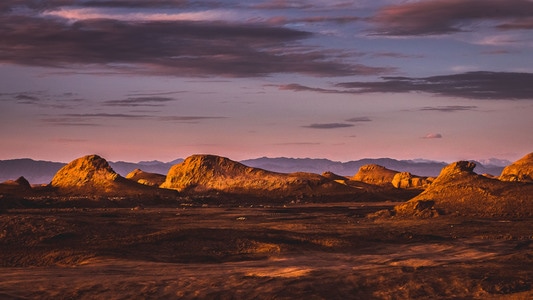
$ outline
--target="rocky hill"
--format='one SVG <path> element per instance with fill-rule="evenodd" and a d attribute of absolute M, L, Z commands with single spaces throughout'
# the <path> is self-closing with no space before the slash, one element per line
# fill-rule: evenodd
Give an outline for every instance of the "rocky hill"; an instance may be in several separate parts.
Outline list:
<path fill-rule="evenodd" d="M 533 182 L 533 152 L 532 152 L 510 165 L 504 168 L 500 176 L 500 180 L 505 181 L 516 181 Z"/>
<path fill-rule="evenodd" d="M 398 216 L 410 216 L 429 217 L 444 214 L 483 216 L 533 216 L 533 184 L 518 182 L 506 182 L 473 173 L 475 162 L 459 161 L 446 166 L 435 180 L 424 192 L 405 203 L 395 207 L 394 213 Z"/>
<path fill-rule="evenodd" d="M 163 183 L 165 182 L 166 178 L 166 176 L 161 174 L 146 172 L 140 169 L 136 169 L 127 175 L 126 174 L 126 178 L 145 185 L 151 186 L 158 187 Z"/>
<path fill-rule="evenodd" d="M 299 172 L 288 174 L 272 172 L 257 168 L 252 168 L 226 158 L 212 155 L 193 155 L 181 163 L 174 166 L 170 169 L 165 182 L 160 187 L 167 188 L 190 194 L 205 194 L 222 193 L 236 195 L 247 195 L 255 197 L 266 197 L 273 198 L 297 196 L 305 197 L 343 195 L 350 195 L 354 197 L 359 194 L 357 190 L 329 179 L 317 174 Z"/>
<path fill-rule="evenodd" d="M 114 171 L 106 160 L 96 155 L 90 155 L 77 159 L 71 162 L 59 170 L 51 181 L 50 186 L 56 189 L 62 195 L 97 196 L 106 196 L 129 197 L 133 196 L 140 197 L 173 196 L 175 192 L 147 186 L 127 179 L 121 176 Z"/>

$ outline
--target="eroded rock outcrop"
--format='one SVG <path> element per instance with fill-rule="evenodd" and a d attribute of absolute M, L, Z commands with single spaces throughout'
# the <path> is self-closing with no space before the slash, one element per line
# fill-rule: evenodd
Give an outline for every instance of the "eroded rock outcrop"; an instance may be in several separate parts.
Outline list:
<path fill-rule="evenodd" d="M 394 212 L 397 216 L 412 216 L 427 217 L 448 214 L 482 216 L 533 216 L 533 184 L 504 182 L 474 173 L 475 163 L 464 161 L 459 161 L 446 166 L 434 181 L 424 192 L 405 203 L 395 207 Z"/>
<path fill-rule="evenodd" d="M 533 182 L 533 152 L 532 152 L 510 165 L 504 168 L 500 176 L 500 180 L 505 181 L 516 181 L 529 182 Z"/>
<path fill-rule="evenodd" d="M 368 165 L 361 166 L 359 170 L 350 180 L 358 181 L 370 184 L 377 185 L 391 185 L 394 177 L 399 172 L 397 171 L 391 170 L 379 165 L 372 164 Z"/>
<path fill-rule="evenodd" d="M 392 185 L 396 188 L 408 189 L 413 188 L 425 188 L 432 182 L 433 178 L 422 177 L 414 175 L 408 172 L 401 172 L 395 174 L 392 180 Z"/>
<path fill-rule="evenodd" d="M 166 176 L 161 174 L 146 172 L 139 169 L 135 169 L 135 170 L 126 175 L 126 178 L 145 185 L 151 186 L 158 187 L 165 182 L 166 178 Z"/>
<path fill-rule="evenodd" d="M 261 169 L 249 167 L 224 157 L 212 155 L 193 155 L 181 163 L 171 167 L 165 181 L 161 187 L 194 194 L 224 193 L 242 195 L 250 195 L 256 197 L 316 196 L 347 194 L 353 193 L 354 189 L 330 180 L 317 174 L 299 172 L 288 174 L 272 172 Z"/>

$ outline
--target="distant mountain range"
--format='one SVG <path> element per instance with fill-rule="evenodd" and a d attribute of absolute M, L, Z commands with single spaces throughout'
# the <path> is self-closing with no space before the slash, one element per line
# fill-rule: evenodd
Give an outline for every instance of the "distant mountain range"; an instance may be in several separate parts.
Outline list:
<path fill-rule="evenodd" d="M 320 174 L 327 171 L 344 176 L 354 176 L 362 165 L 375 164 L 394 170 L 423 176 L 437 176 L 448 163 L 425 160 L 398 160 L 389 158 L 367 159 L 345 162 L 332 161 L 327 159 L 295 158 L 271 158 L 264 157 L 241 161 L 243 165 L 282 173 L 305 172 Z M 60 168 L 67 164 L 63 163 L 46 161 L 38 161 L 26 158 L 24 159 L 0 160 L 0 182 L 24 176 L 31 184 L 49 183 Z M 148 172 L 166 175 L 171 167 L 176 164 L 181 163 L 184 159 L 177 159 L 171 162 L 149 161 L 142 161 L 137 163 L 120 161 L 108 163 L 120 176 L 125 176 L 133 170 L 138 169 Z M 479 174 L 485 174 L 500 175 L 505 165 L 511 164 L 510 162 L 498 160 L 488 160 L 484 163 L 476 162 L 477 166 L 475 172 Z"/>

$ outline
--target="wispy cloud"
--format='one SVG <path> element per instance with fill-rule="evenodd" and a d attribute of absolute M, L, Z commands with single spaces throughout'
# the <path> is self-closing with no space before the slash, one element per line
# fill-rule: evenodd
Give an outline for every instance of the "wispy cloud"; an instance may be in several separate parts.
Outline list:
<path fill-rule="evenodd" d="M 78 106 L 80 102 L 84 101 L 83 99 L 74 97 L 77 95 L 70 93 L 66 93 L 55 95 L 51 95 L 45 91 L 23 91 L 25 92 L 10 93 L 6 93 L 0 94 L 0 101 L 11 101 L 18 104 L 23 105 L 30 105 L 42 108 L 65 109 L 70 109 Z"/>
<path fill-rule="evenodd" d="M 51 141 L 49 142 L 60 143 L 68 144 L 73 143 L 83 143 L 88 141 L 87 139 L 83 139 L 67 138 L 54 138 L 49 140 Z"/>
<path fill-rule="evenodd" d="M 357 123 L 362 122 L 368 122 L 373 121 L 368 117 L 356 117 L 348 119 L 345 121 L 347 122 Z"/>
<path fill-rule="evenodd" d="M 151 117 L 148 115 L 126 114 L 118 113 L 85 113 L 83 114 L 64 114 L 63 116 L 67 117 L 78 118 L 111 118 L 130 119 L 139 119 Z"/>
<path fill-rule="evenodd" d="M 355 126 L 353 124 L 341 123 L 314 123 L 303 127 L 307 128 L 316 129 L 334 129 L 351 127 Z"/>
<path fill-rule="evenodd" d="M 176 101 L 176 99 L 168 97 L 147 96 L 143 97 L 138 97 L 130 98 L 119 100 L 110 100 L 102 102 L 106 106 L 132 107 L 146 106 L 153 107 L 163 106 L 169 102 Z"/>
<path fill-rule="evenodd" d="M 84 118 L 66 117 L 52 117 L 48 118 L 41 118 L 40 121 L 45 124 L 47 125 L 56 126 L 73 126 L 88 127 L 101 126 L 102 124 Z"/>
<path fill-rule="evenodd" d="M 511 2 L 504 0 L 436 0 L 432 1 L 424 1 L 408 2 L 397 5 L 392 5 L 381 8 L 371 19 L 377 26 L 377 34 L 395 36 L 426 35 L 434 35 L 454 33 L 466 30 L 477 21 L 488 20 L 502 22 L 497 28 L 504 29 L 526 29 L 531 28 L 531 17 L 533 13 L 533 2 L 526 0 L 515 0 Z"/>
<path fill-rule="evenodd" d="M 424 107 L 419 110 L 424 111 L 430 111 L 447 112 L 466 111 L 473 110 L 477 109 L 477 106 L 464 106 L 456 105 L 452 105 L 450 106 L 446 106 L 428 107 Z"/>
<path fill-rule="evenodd" d="M 322 143 L 316 142 L 288 142 L 286 143 L 275 143 L 272 145 L 283 146 L 304 146 L 315 145 L 319 145 Z"/>
<path fill-rule="evenodd" d="M 476 71 L 457 74 L 415 78 L 417 77 L 382 77 L 382 81 L 347 82 L 334 84 L 336 88 L 325 88 L 311 87 L 298 84 L 294 84 L 276 85 L 280 90 L 305 91 L 324 93 L 357 94 L 372 93 L 399 93 L 422 92 L 449 97 L 456 97 L 470 99 L 489 99 L 514 100 L 518 99 L 527 100 L 533 100 L 533 73 L 501 72 Z M 455 106 L 447 106 L 439 108 L 430 108 L 433 110 L 454 110 L 465 109 L 465 107 Z"/>
<path fill-rule="evenodd" d="M 163 116 L 158 118 L 158 120 L 162 121 L 166 121 L 180 123 L 198 123 L 199 121 L 208 120 L 227 119 L 227 117 L 221 116 Z"/>
<path fill-rule="evenodd" d="M 108 119 L 144 119 L 152 117 L 148 115 L 126 114 L 116 113 L 84 113 L 80 114 L 63 114 L 51 117 L 44 117 L 39 120 L 47 125 L 60 126 L 101 126 L 105 125 L 105 120 Z"/>
<path fill-rule="evenodd" d="M 291 84 L 279 85 L 274 85 L 277 87 L 281 90 L 300 91 L 307 91 L 325 93 L 340 93 L 341 91 L 333 89 L 327 89 L 310 87 L 299 84 L 293 84 L 295 83 Z"/>

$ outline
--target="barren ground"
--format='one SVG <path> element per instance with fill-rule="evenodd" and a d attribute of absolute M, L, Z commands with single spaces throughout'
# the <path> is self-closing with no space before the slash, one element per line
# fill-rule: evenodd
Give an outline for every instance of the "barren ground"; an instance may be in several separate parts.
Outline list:
<path fill-rule="evenodd" d="M 12 209 L 0 214 L 0 299 L 78 299 L 187 298 L 210 299 L 434 299 L 501 299 L 533 299 L 533 218 L 516 220 L 442 217 L 422 220 L 390 219 L 372 220 L 364 217 L 369 213 L 390 206 L 394 203 L 338 203 L 323 205 L 294 205 L 286 207 L 196 207 L 186 206 L 170 208 L 122 209 Z"/>

